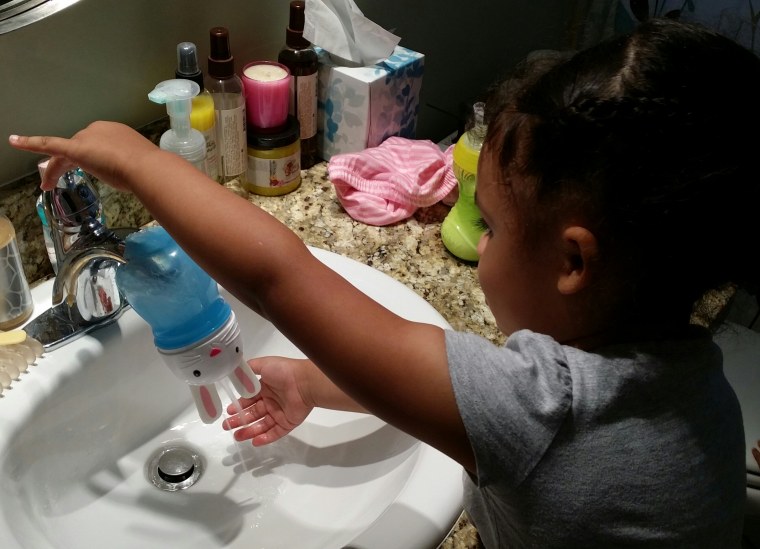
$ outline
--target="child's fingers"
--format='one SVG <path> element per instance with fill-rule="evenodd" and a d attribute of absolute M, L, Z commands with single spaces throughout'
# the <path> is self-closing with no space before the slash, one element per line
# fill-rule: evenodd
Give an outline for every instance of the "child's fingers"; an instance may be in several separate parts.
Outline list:
<path fill-rule="evenodd" d="M 247 362 L 250 367 L 255 374 L 261 375 L 261 370 L 263 366 L 267 361 L 268 357 L 256 357 L 258 358 L 249 359 Z"/>
<path fill-rule="evenodd" d="M 237 402 L 233 402 L 228 405 L 226 409 L 228 414 L 238 414 L 242 408 L 243 411 L 254 404 L 261 397 L 257 396 L 252 398 L 244 397 L 239 398 Z"/>
<path fill-rule="evenodd" d="M 251 417 L 248 412 L 244 410 L 242 413 L 236 414 L 229 417 L 225 419 L 222 423 L 222 428 L 225 430 L 230 430 L 238 428 L 249 424 L 253 421 Z"/>
<path fill-rule="evenodd" d="M 54 156 L 64 155 L 67 149 L 68 139 L 58 137 L 46 136 L 29 136 L 11 135 L 8 142 L 15 148 L 32 152 L 45 153 Z"/>
<path fill-rule="evenodd" d="M 69 140 L 60 137 L 38 136 L 27 136 L 11 135 L 8 142 L 14 147 L 18 149 L 47 154 L 52 157 L 48 162 L 41 185 L 42 190 L 50 190 L 55 187 L 58 180 L 63 173 L 76 167 L 75 164 L 66 158 L 65 154 L 69 149 Z"/>
<path fill-rule="evenodd" d="M 41 190 L 52 190 L 56 185 L 59 179 L 66 171 L 71 170 L 77 167 L 74 163 L 62 157 L 53 157 L 48 162 L 41 184 Z"/>
<path fill-rule="evenodd" d="M 237 410 L 235 406 L 231 405 L 227 407 L 228 412 L 232 409 L 234 414 L 224 420 L 222 426 L 224 430 L 231 430 L 245 425 L 249 425 L 259 421 L 263 418 L 270 417 L 265 403 L 261 399 L 252 401 L 254 402 L 241 411 Z"/>
<path fill-rule="evenodd" d="M 261 446 L 272 443 L 286 435 L 289 431 L 281 429 L 271 417 L 271 415 L 256 423 L 238 430 L 234 434 L 235 440 L 242 441 L 250 439 L 254 446 Z"/>
<path fill-rule="evenodd" d="M 254 438 L 270 430 L 276 425 L 273 419 L 271 417 L 260 422 L 245 426 L 235 431 L 234 436 L 235 440 L 240 441 Z"/>

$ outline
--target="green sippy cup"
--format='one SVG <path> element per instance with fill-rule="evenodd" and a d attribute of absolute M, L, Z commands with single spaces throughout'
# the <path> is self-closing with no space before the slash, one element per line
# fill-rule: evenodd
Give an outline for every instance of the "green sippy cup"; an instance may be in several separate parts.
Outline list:
<path fill-rule="evenodd" d="M 484 102 L 478 102 L 473 105 L 473 126 L 459 138 L 453 150 L 453 170 L 458 182 L 459 196 L 453 207 L 444 220 L 441 227 L 442 240 L 446 248 L 455 256 L 466 261 L 478 261 L 477 249 L 478 243 L 484 231 L 480 222 L 481 214 L 475 202 L 475 192 L 477 180 L 477 166 L 480 153 L 487 128 L 484 122 Z"/>

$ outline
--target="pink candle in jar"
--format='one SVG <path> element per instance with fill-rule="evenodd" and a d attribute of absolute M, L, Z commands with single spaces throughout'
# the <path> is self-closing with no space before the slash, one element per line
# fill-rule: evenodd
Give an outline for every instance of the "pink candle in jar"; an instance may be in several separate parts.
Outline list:
<path fill-rule="evenodd" d="M 259 128 L 271 128 L 283 125 L 286 121 L 289 110 L 291 74 L 285 65 L 269 61 L 256 61 L 246 65 L 243 70 L 243 82 L 246 94 L 246 104 L 247 120 L 250 125 Z"/>

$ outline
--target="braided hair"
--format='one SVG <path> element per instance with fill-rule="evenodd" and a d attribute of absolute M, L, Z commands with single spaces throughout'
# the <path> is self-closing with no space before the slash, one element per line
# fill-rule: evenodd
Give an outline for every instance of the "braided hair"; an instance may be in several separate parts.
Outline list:
<path fill-rule="evenodd" d="M 489 102 L 489 130 L 484 147 L 496 154 L 502 177 L 508 188 L 515 175 L 530 183 L 523 189 L 510 189 L 520 216 L 519 224 L 527 240 L 540 237 L 541 228 L 558 213 L 573 208 L 588 219 L 597 236 L 602 258 L 617 265 L 617 274 L 626 276 L 627 307 L 644 307 L 665 300 L 687 310 L 706 291 L 731 282 L 751 287 L 760 281 L 760 267 L 745 239 L 756 230 L 755 212 L 760 202 L 760 174 L 755 162 L 760 148 L 760 59 L 736 43 L 705 28 L 666 19 L 652 19 L 630 33 L 599 44 L 522 81 L 521 86 L 503 85 Z"/>

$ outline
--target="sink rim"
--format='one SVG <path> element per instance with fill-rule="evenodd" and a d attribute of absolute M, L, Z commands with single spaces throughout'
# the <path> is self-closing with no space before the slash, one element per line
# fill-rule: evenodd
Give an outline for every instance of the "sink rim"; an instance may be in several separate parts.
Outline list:
<path fill-rule="evenodd" d="M 419 451 L 414 475 L 409 477 L 396 498 L 350 545 L 364 548 L 417 547 L 426 540 L 414 539 L 413 525 L 392 510 L 395 505 L 417 511 L 436 524 L 441 533 L 439 544 L 454 525 L 462 510 L 462 467 L 434 449 L 418 441 Z M 14 434 L 41 400 L 49 397 L 66 378 L 76 372 L 76 366 L 69 359 L 67 366 L 50 368 L 48 363 L 71 347 L 103 350 L 96 331 L 58 350 L 48 353 L 23 377 L 0 397 L 0 467 L 4 464 Z M 407 307 L 410 303 L 424 308 L 426 317 L 423 321 L 450 328 L 445 319 L 412 290 L 385 274 L 364 264 L 328 251 L 309 247 L 315 256 L 377 300 L 383 302 L 376 294 L 381 293 L 390 286 L 401 295 L 389 308 Z M 32 288 L 35 305 L 34 318 L 49 306 L 51 280 Z M 0 518 L 0 540 L 4 547 L 15 547 L 18 542 L 5 523 L 6 515 L 2 511 Z M 30 379 L 35 378 L 35 383 L 22 383 L 26 378 Z M 446 479 L 440 476 L 440 471 L 447 472 Z M 395 310 L 404 317 L 403 311 Z M 128 318 L 117 322 L 127 322 Z"/>

